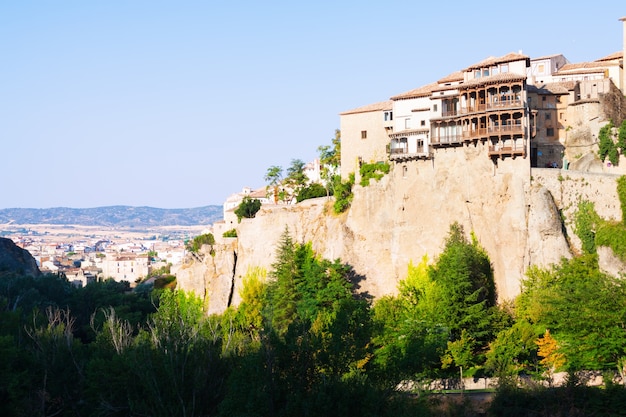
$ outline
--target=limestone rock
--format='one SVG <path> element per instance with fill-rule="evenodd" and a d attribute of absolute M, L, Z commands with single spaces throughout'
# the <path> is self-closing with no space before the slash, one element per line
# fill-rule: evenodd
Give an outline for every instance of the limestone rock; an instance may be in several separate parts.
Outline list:
<path fill-rule="evenodd" d="M 598 259 L 599 266 L 600 270 L 610 275 L 617 277 L 626 277 L 626 264 L 617 257 L 613 252 L 611 248 L 603 246 L 599 246 L 601 247 L 597 247 Z"/>
<path fill-rule="evenodd" d="M 0 238 L 0 272 L 8 271 L 31 276 L 39 276 L 41 273 L 33 256 L 26 250 L 19 247 L 10 239 L 4 238 Z"/>
<path fill-rule="evenodd" d="M 572 255 L 571 244 L 580 246 L 572 229 L 573 212 L 581 197 L 594 202 L 598 213 L 605 218 L 620 218 L 621 214 L 616 193 L 616 176 L 602 173 L 579 173 L 554 169 L 530 169 L 527 158 L 492 160 L 488 155 L 487 145 L 479 144 L 443 149 L 432 160 L 416 161 L 393 165 L 390 173 L 378 181 L 372 180 L 367 187 L 354 186 L 352 206 L 339 216 L 332 213 L 332 200 L 324 197 L 292 205 L 264 205 L 254 219 L 243 219 L 237 226 L 237 239 L 229 246 L 218 239 L 214 257 L 205 255 L 202 262 L 190 259 L 177 276 L 181 288 L 197 291 L 209 300 L 210 312 L 220 312 L 229 305 L 238 305 L 243 278 L 250 268 L 271 269 L 281 234 L 287 229 L 295 242 L 310 242 L 319 256 L 333 260 L 338 258 L 353 268 L 357 281 L 357 289 L 375 298 L 396 293 L 398 282 L 406 277 L 408 263 L 418 263 L 425 255 L 433 262 L 441 252 L 451 224 L 457 222 L 462 225 L 467 234 L 472 233 L 488 254 L 492 263 L 499 301 L 511 299 L 520 293 L 520 283 L 530 265 L 548 266 Z"/>

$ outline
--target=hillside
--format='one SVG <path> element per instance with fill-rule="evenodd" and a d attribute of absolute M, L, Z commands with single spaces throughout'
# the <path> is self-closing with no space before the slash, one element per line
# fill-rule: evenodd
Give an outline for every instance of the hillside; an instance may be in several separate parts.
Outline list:
<path fill-rule="evenodd" d="M 67 208 L 63 207 L 39 209 L 25 208 L 18 208 L 0 209 L 0 224 L 48 224 L 61 225 L 65 224 L 89 226 L 128 227 L 161 226 L 190 226 L 194 225 L 211 224 L 222 219 L 222 207 L 217 205 L 183 209 L 164 209 L 148 207 L 118 206 L 112 206 L 92 208 Z"/>

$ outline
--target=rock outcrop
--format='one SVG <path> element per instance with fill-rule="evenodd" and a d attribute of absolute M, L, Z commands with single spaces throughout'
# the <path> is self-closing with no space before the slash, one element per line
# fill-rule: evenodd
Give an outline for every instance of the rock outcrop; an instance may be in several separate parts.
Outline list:
<path fill-rule="evenodd" d="M 419 262 L 426 254 L 432 261 L 440 253 L 451 224 L 457 222 L 474 235 L 487 252 L 492 262 L 499 300 L 511 299 L 519 293 L 521 281 L 529 265 L 548 266 L 572 255 L 580 245 L 572 229 L 571 220 L 580 197 L 595 202 L 599 214 L 607 219 L 621 216 L 616 191 L 616 175 L 579 173 L 554 169 L 529 169 L 527 159 L 521 158 L 492 161 L 486 154 L 486 148 L 479 144 L 441 150 L 433 160 L 409 162 L 393 166 L 391 172 L 378 182 L 373 180 L 368 187 L 355 186 L 353 203 L 346 213 L 335 215 L 330 208 L 332 201 L 325 198 L 310 200 L 294 205 L 264 206 L 254 219 L 244 219 L 237 227 L 238 239 L 215 247 L 215 256 L 205 256 L 202 262 L 190 260 L 177 275 L 180 288 L 193 290 L 207 298 L 212 312 L 221 312 L 230 304 L 237 305 L 243 276 L 250 268 L 261 267 L 270 270 L 280 237 L 286 228 L 296 242 L 310 242 L 319 255 L 329 259 L 340 259 L 353 267 L 356 274 L 361 277 L 359 290 L 375 297 L 396 293 L 398 281 L 406 277 L 408 263 Z M 219 243 L 221 233 L 218 228 L 215 236 Z"/>
<path fill-rule="evenodd" d="M 36 261 L 28 251 L 19 247 L 10 239 L 4 238 L 0 238 L 0 273 L 5 272 L 10 272 L 32 276 L 39 276 L 41 274 Z"/>

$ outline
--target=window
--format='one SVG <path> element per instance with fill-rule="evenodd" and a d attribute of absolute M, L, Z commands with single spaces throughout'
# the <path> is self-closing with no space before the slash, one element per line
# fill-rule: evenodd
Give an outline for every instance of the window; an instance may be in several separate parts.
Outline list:
<path fill-rule="evenodd" d="M 539 64 L 538 67 L 538 72 L 539 74 L 543 74 L 545 72 L 545 68 L 544 64 Z"/>
<path fill-rule="evenodd" d="M 559 119 L 563 120 L 564 116 L 564 114 L 562 111 L 559 115 Z"/>
<path fill-rule="evenodd" d="M 390 111 L 384 113 L 384 120 L 387 121 L 392 121 L 393 119 L 393 113 Z"/>
<path fill-rule="evenodd" d="M 405 120 L 405 129 L 409 129 L 410 127 L 410 119 L 408 118 L 406 119 Z"/>
<path fill-rule="evenodd" d="M 361 131 L 361 139 L 367 139 L 367 131 Z"/>
<path fill-rule="evenodd" d="M 546 96 L 542 96 L 542 101 L 546 101 Z"/>
<path fill-rule="evenodd" d="M 547 128 L 546 131 L 546 135 L 549 137 L 553 137 L 554 135 L 554 128 Z"/>
<path fill-rule="evenodd" d="M 490 73 L 488 69 L 484 69 L 482 73 L 483 78 L 484 77 L 488 77 L 490 74 Z"/>
<path fill-rule="evenodd" d="M 501 64 L 500 69 L 502 73 L 508 73 L 508 64 Z"/>
<path fill-rule="evenodd" d="M 425 126 L 425 121 L 423 120 L 421 120 L 420 123 L 421 126 Z"/>
<path fill-rule="evenodd" d="M 550 113 L 546 113 L 545 115 L 545 119 L 547 120 L 551 120 L 551 115 Z"/>
<path fill-rule="evenodd" d="M 437 112 L 438 109 L 437 104 L 434 104 L 433 107 L 433 111 L 436 112 Z"/>

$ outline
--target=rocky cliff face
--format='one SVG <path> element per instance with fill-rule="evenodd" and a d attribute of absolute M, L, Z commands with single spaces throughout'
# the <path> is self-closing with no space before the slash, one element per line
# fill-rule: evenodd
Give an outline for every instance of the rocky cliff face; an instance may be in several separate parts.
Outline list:
<path fill-rule="evenodd" d="M 366 187 L 355 186 L 352 206 L 345 214 L 333 215 L 326 197 L 291 206 L 264 206 L 254 219 L 245 219 L 237 226 L 238 238 L 231 242 L 223 242 L 215 248 L 215 256 L 207 256 L 201 261 L 189 259 L 178 274 L 179 288 L 193 290 L 207 298 L 212 312 L 221 312 L 231 303 L 237 306 L 243 276 L 252 266 L 270 269 L 280 236 L 287 227 L 296 242 L 312 242 L 313 248 L 319 255 L 329 259 L 339 258 L 361 276 L 360 289 L 375 297 L 395 293 L 398 281 L 405 278 L 409 262 L 417 263 L 426 255 L 432 260 L 440 253 L 451 224 L 456 221 L 463 225 L 466 231 L 474 234 L 490 256 L 494 269 L 499 300 L 510 299 L 519 293 L 521 281 L 529 265 L 547 266 L 573 254 L 563 230 L 575 237 L 569 221 L 563 226 L 559 209 L 567 216 L 575 210 L 576 200 L 582 196 L 596 203 L 599 214 L 607 218 L 620 216 L 614 176 L 597 174 L 590 176 L 551 169 L 529 170 L 528 160 L 521 158 L 500 160 L 495 164 L 488 158 L 485 147 L 479 144 L 461 148 L 443 149 L 433 160 L 408 162 L 394 166 L 390 174 Z"/>
<path fill-rule="evenodd" d="M 27 251 L 19 247 L 10 239 L 4 238 L 0 238 L 0 272 L 8 271 L 31 276 L 39 276 L 41 273 L 33 256 Z"/>

